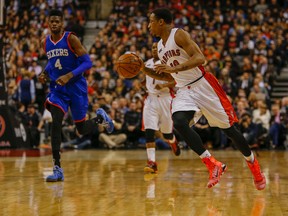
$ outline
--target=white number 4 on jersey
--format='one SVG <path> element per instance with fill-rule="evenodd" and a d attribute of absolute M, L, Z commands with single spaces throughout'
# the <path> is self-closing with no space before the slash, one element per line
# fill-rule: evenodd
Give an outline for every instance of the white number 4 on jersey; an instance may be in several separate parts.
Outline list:
<path fill-rule="evenodd" d="M 58 68 L 60 71 L 62 69 L 62 65 L 61 64 L 60 59 L 57 59 L 54 66 L 56 67 L 54 68 Z"/>

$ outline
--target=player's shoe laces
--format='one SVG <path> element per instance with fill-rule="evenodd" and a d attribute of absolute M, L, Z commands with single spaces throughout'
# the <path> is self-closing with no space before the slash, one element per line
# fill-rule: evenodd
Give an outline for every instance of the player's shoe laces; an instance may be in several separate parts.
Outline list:
<path fill-rule="evenodd" d="M 112 120 L 104 110 L 105 109 L 100 108 L 98 110 L 97 108 L 96 115 L 100 115 L 103 119 L 102 125 L 107 129 L 105 130 L 109 133 L 112 133 L 114 129 L 114 125 Z"/>
<path fill-rule="evenodd" d="M 255 158 L 253 163 L 248 161 L 246 161 L 253 175 L 254 179 L 254 184 L 257 190 L 263 190 L 265 188 L 266 184 L 266 179 L 263 173 L 262 173 L 257 159 Z"/>
<path fill-rule="evenodd" d="M 49 182 L 64 181 L 64 177 L 62 168 L 60 168 L 60 167 L 56 165 L 57 166 L 54 166 L 53 170 L 53 174 L 48 176 L 47 175 L 46 181 Z"/>
<path fill-rule="evenodd" d="M 221 175 L 226 171 L 227 167 L 225 164 L 218 161 L 213 157 L 212 156 L 209 158 L 203 158 L 202 160 L 205 164 L 209 171 L 209 180 L 207 186 L 209 188 L 210 188 L 217 184 L 220 180 Z"/>
<path fill-rule="evenodd" d="M 176 138 L 173 138 L 176 140 L 174 142 L 170 142 L 168 139 L 168 144 L 169 144 L 173 152 L 176 156 L 179 156 L 181 152 L 180 148 L 178 144 L 178 140 L 177 142 Z"/>
<path fill-rule="evenodd" d="M 157 168 L 157 163 L 152 161 L 148 161 L 146 166 L 144 168 L 144 172 L 151 173 L 157 173 L 158 169 Z"/>

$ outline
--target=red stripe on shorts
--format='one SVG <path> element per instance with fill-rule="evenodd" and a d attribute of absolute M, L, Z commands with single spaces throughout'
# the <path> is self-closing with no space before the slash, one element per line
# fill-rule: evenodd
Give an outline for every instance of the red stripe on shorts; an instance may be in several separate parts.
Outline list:
<path fill-rule="evenodd" d="M 238 122 L 238 119 L 234 109 L 227 96 L 225 92 L 214 75 L 208 72 L 206 72 L 204 76 L 214 90 L 218 97 L 229 119 L 229 123 L 231 126 L 235 123 Z"/>

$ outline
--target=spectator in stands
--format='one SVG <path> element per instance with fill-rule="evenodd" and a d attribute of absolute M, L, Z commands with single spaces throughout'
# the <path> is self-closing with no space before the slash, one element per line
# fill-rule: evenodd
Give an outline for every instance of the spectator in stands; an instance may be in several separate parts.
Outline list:
<path fill-rule="evenodd" d="M 51 113 L 46 109 L 45 109 L 41 119 L 39 123 L 37 128 L 40 133 L 44 128 L 44 138 L 43 143 L 47 145 L 49 143 L 50 143 L 51 138 L 50 127 L 51 129 L 52 118 Z"/>
<path fill-rule="evenodd" d="M 123 126 L 123 122 L 122 122 L 118 119 L 116 119 L 112 117 L 112 118 L 114 121 L 114 131 L 110 134 L 109 134 L 105 132 L 103 127 L 101 126 L 99 126 L 100 130 L 99 140 L 103 145 L 109 149 L 114 149 L 124 147 L 124 144 L 127 139 L 127 135 L 124 133 L 122 128 Z"/>
<path fill-rule="evenodd" d="M 270 120 L 271 116 L 270 112 L 267 108 L 265 101 L 261 101 L 258 101 L 258 108 L 253 111 L 252 121 L 257 124 L 261 124 L 263 128 L 265 128 L 267 132 L 268 131 L 270 127 Z"/>
<path fill-rule="evenodd" d="M 91 145 L 91 137 L 93 133 L 92 132 L 84 135 L 79 134 L 76 130 L 76 138 L 73 139 L 68 141 L 61 144 L 61 148 L 66 148 L 81 149 L 85 149 L 90 147 Z"/>
<path fill-rule="evenodd" d="M 76 130 L 74 122 L 72 118 L 72 116 L 70 112 L 66 112 L 68 113 L 65 113 L 62 124 L 62 140 L 63 142 L 67 142 L 75 138 L 76 132 Z"/>
<path fill-rule="evenodd" d="M 238 79 L 238 83 L 237 85 L 238 89 L 243 89 L 245 92 L 246 97 L 248 96 L 251 88 L 252 88 L 253 80 L 252 76 L 251 75 L 248 71 L 244 71 L 243 75 Z"/>
<path fill-rule="evenodd" d="M 244 114 L 248 112 L 249 114 L 250 109 L 249 111 L 249 106 L 248 108 L 246 103 L 245 105 L 245 102 L 241 100 L 240 99 L 237 103 L 236 108 L 236 113 L 238 118 L 240 118 Z"/>
<path fill-rule="evenodd" d="M 252 118 L 252 116 L 248 113 L 244 113 L 239 120 L 240 131 L 244 134 L 243 135 L 247 141 L 250 147 L 255 145 L 256 143 L 257 145 L 258 132 L 258 128 L 257 124 L 253 123 Z"/>
<path fill-rule="evenodd" d="M 273 150 L 274 149 L 278 147 L 279 147 L 279 134 L 281 130 L 281 123 L 280 112 L 280 108 L 279 104 L 273 104 L 271 110 L 271 120 L 270 124 L 271 126 L 269 131 L 269 135 L 268 137 L 269 141 L 272 141 L 270 146 Z"/>
<path fill-rule="evenodd" d="M 21 81 L 19 82 L 18 87 L 18 99 L 25 107 L 27 110 L 28 105 L 35 102 L 36 95 L 35 94 L 35 84 L 33 79 L 29 79 L 31 74 L 23 69 L 22 74 L 23 77 Z"/>
<path fill-rule="evenodd" d="M 135 102 L 131 102 L 129 106 L 129 110 L 125 113 L 124 120 L 123 130 L 127 136 L 127 140 L 129 148 L 130 147 L 136 147 L 138 143 L 137 142 L 141 134 L 141 124 L 142 118 L 141 113 L 140 113 L 136 111 L 137 107 Z"/>
<path fill-rule="evenodd" d="M 194 130 L 198 133 L 202 140 L 205 147 L 206 148 L 211 149 L 213 148 L 211 132 L 210 127 L 207 120 L 204 116 L 202 116 L 197 123 L 193 126 Z"/>
<path fill-rule="evenodd" d="M 211 58 L 206 66 L 227 87 L 227 91 L 236 105 L 239 101 L 238 90 L 240 88 L 245 90 L 250 106 L 243 110 L 254 109 L 254 102 L 265 95 L 268 110 L 270 107 L 270 100 L 272 80 L 276 75 L 280 75 L 281 69 L 287 65 L 288 47 L 288 34 L 284 27 L 287 20 L 287 2 L 274 0 L 268 1 L 177 1 L 138 1 L 136 7 L 134 1 L 126 0 L 116 1 L 109 16 L 105 27 L 100 30 L 89 52 L 92 61 L 95 66 L 91 69 L 89 78 L 90 88 L 89 95 L 92 107 L 97 97 L 101 97 L 103 90 L 98 84 L 103 78 L 103 71 L 110 74 L 110 80 L 115 80 L 115 90 L 111 95 L 116 98 L 121 97 L 119 101 L 121 108 L 126 112 L 135 92 L 129 93 L 132 87 L 132 81 L 119 79 L 113 66 L 119 56 L 129 50 L 134 51 L 145 61 L 151 54 L 146 50 L 152 46 L 152 37 L 148 34 L 146 14 L 150 12 L 157 7 L 172 7 L 177 17 L 177 25 L 182 26 L 188 31 L 193 39 L 203 51 L 210 49 L 211 53 L 207 53 L 207 59 Z M 18 85 L 22 80 L 21 69 L 30 70 L 34 63 L 33 59 L 38 58 L 37 65 L 42 66 L 46 64 L 47 59 L 40 46 L 38 38 L 43 37 L 48 33 L 48 25 L 47 14 L 49 8 L 61 8 L 65 13 L 65 26 L 72 27 L 68 19 L 73 15 L 73 22 L 80 25 L 82 29 L 87 19 L 90 3 L 89 1 L 50 1 L 6 1 L 7 10 L 7 25 L 5 50 L 7 55 L 7 83 L 14 83 Z M 251 84 L 258 80 L 256 72 L 262 73 L 262 80 L 266 91 L 256 91 Z M 9 104 L 14 104 L 12 87 L 9 91 Z M 36 90 L 35 102 L 39 100 L 38 94 L 39 86 L 35 82 Z M 101 104 L 107 103 L 104 99 L 100 99 Z M 205 42 L 209 42 L 209 46 L 205 46 Z M 228 83 L 227 76 L 231 79 Z M 82 37 L 82 31 L 78 36 Z M 252 87 L 252 93 L 248 94 Z M 121 98 L 126 95 L 127 99 Z"/>
<path fill-rule="evenodd" d="M 27 110 L 27 112 L 25 116 L 27 123 L 28 131 L 28 135 L 30 139 L 30 143 L 31 147 L 36 148 L 38 148 L 40 143 L 40 133 L 38 129 L 38 128 L 40 121 L 41 118 L 34 104 L 29 104 Z"/>
<path fill-rule="evenodd" d="M 75 33 L 79 38 L 81 42 L 83 42 L 85 31 L 85 29 L 83 25 L 85 23 L 80 23 L 84 21 L 79 21 L 77 16 L 75 16 L 77 15 L 73 13 L 69 15 L 68 21 L 66 26 L 65 29 L 67 31 L 75 32 Z M 78 10 L 77 9 L 78 15 L 82 17 L 81 14 L 80 12 L 80 15 Z"/>
<path fill-rule="evenodd" d="M 46 99 L 46 95 L 48 91 L 48 87 L 49 88 L 47 83 L 43 84 L 40 82 L 39 81 L 37 77 L 41 73 L 42 69 L 42 67 L 41 66 L 37 64 L 36 60 L 33 60 L 32 65 L 28 68 L 28 72 L 29 70 L 31 74 L 31 78 L 34 82 L 35 88 L 35 103 L 38 104 L 38 110 L 42 115 L 44 111 L 44 103 Z"/>
<path fill-rule="evenodd" d="M 8 103 L 9 107 L 15 111 L 16 111 L 16 107 L 17 93 L 16 94 L 17 88 L 15 80 L 11 80 L 11 81 L 8 85 L 8 91 L 7 89 L 8 97 Z"/>

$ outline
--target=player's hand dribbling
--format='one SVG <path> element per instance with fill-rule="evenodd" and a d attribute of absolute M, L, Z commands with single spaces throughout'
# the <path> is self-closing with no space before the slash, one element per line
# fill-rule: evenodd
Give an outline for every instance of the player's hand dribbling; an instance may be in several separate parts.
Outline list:
<path fill-rule="evenodd" d="M 165 64 L 156 64 L 154 67 L 154 68 L 157 74 L 158 72 L 158 74 L 165 73 L 175 73 L 177 72 L 174 68 L 169 66 Z"/>

